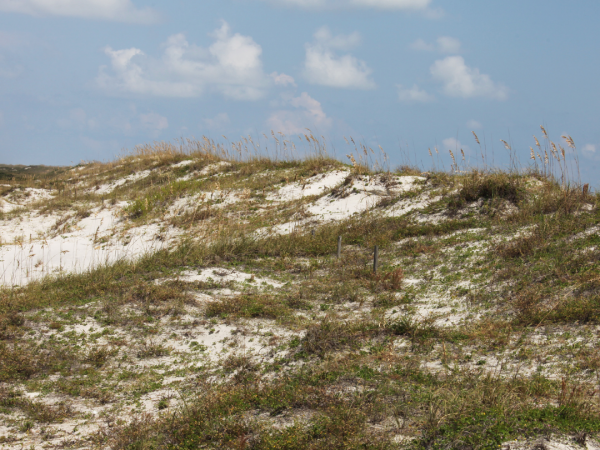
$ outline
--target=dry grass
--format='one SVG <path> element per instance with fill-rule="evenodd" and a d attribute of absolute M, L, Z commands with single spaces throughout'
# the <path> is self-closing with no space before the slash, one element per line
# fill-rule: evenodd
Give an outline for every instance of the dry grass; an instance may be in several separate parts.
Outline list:
<path fill-rule="evenodd" d="M 95 208 L 128 201 L 122 220 L 132 227 L 164 221 L 186 231 L 187 238 L 175 246 L 133 261 L 123 261 L 85 273 L 35 281 L 23 287 L 0 290 L 0 382 L 7 384 L 0 393 L 0 412 L 13 420 L 15 433 L 41 429 L 39 425 L 82 417 L 69 405 L 82 399 L 102 411 L 103 428 L 82 446 L 98 445 L 106 448 L 391 449 L 494 448 L 512 438 L 557 434 L 594 437 L 600 430 L 596 374 L 599 364 L 595 328 L 600 312 L 598 195 L 578 185 L 567 153 L 575 150 L 571 139 L 564 154 L 558 145 L 536 146 L 532 167 L 505 171 L 462 167 L 459 155 L 452 174 L 404 167 L 391 174 L 385 158 L 378 163 L 373 150 L 352 140 L 351 168 L 327 156 L 326 142 L 308 134 L 299 141 L 273 133 L 266 147 L 246 138 L 226 146 L 207 139 L 143 146 L 113 162 L 83 164 L 80 170 L 61 169 L 34 179 L 10 180 L 15 186 L 53 188 L 57 195 L 49 201 L 27 207 L 44 213 L 63 212 L 53 232 L 66 233 Z M 357 177 L 374 176 L 386 188 L 396 175 L 425 176 L 417 193 L 383 196 L 373 209 L 343 220 L 318 224 L 287 235 L 263 236 L 256 231 L 302 216 L 314 198 L 277 203 L 266 200 L 280 186 L 343 167 L 353 174 L 331 193 L 331 199 L 348 198 Z M 276 289 L 252 283 L 178 281 L 182 271 L 195 272 L 214 267 L 275 279 L 284 286 Z M 431 200 L 426 206 L 399 218 L 385 215 L 399 201 L 411 200 L 411 195 Z M 24 397 L 23 391 L 61 395 L 65 403 L 46 406 Z M 152 173 L 102 195 L 100 187 L 146 169 Z M 164 218 L 175 201 L 204 196 L 192 209 Z M 155 405 L 123 420 L 121 407 L 125 402 Z M 199 172 L 223 160 L 229 164 L 203 177 Z M 381 249 L 378 273 L 372 271 L 374 245 Z M 208 335 L 222 356 L 197 342 Z M 232 332 L 243 333 L 246 348 L 237 346 Z M 336 259 L 337 237 L 343 236 L 342 258 Z M 167 378 L 176 380 L 172 391 L 164 391 Z M 238 193 L 244 201 L 222 204 Z M 92 323 L 93 331 L 75 332 Z M 172 167 L 185 159 L 191 164 Z M 211 199 L 211 192 L 227 193 Z"/>

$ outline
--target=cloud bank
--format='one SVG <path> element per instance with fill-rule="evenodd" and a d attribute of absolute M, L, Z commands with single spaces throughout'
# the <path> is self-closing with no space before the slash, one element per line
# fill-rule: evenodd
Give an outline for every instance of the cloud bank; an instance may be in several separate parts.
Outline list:
<path fill-rule="evenodd" d="M 150 8 L 138 9 L 132 4 L 130 0 L 0 0 L 0 12 L 11 12 L 27 14 L 37 16 L 63 16 L 84 18 L 148 24 L 157 22 L 159 18 L 158 12 Z"/>
<path fill-rule="evenodd" d="M 227 23 L 223 23 L 222 27 L 212 34 L 214 43 L 206 49 L 188 43 L 183 33 L 171 36 L 163 46 L 163 55 L 159 60 L 148 56 L 141 50 L 136 48 L 117 50 L 107 47 L 104 51 L 111 61 L 110 68 L 102 65 L 95 85 L 114 95 L 132 94 L 146 96 L 191 98 L 198 97 L 208 90 L 217 92 L 228 98 L 239 100 L 256 100 L 263 97 L 267 86 L 273 81 L 263 72 L 261 56 L 262 48 L 250 37 L 232 33 Z"/>

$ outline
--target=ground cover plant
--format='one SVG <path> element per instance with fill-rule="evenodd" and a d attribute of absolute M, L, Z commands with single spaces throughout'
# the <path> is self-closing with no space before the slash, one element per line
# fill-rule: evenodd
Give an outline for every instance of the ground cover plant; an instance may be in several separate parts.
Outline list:
<path fill-rule="evenodd" d="M 561 147 L 550 142 L 537 146 L 529 167 L 520 166 L 508 144 L 512 166 L 503 171 L 483 164 L 473 168 L 454 158 L 450 172 L 387 167 L 384 154 L 376 164 L 368 147 L 356 145 L 346 164 L 329 157 L 324 141 L 307 134 L 298 141 L 275 133 L 260 145 L 247 138 L 225 147 L 210 140 L 148 145 L 109 163 L 89 162 L 73 167 L 13 171 L 20 176 L 2 178 L 0 228 L 0 445 L 4 448 L 221 449 L 420 449 L 595 448 L 600 428 L 598 336 L 600 332 L 600 196 L 577 180 L 577 170 Z M 567 136 L 566 147 L 574 152 L 574 142 Z M 374 268 L 374 246 L 380 259 Z"/>

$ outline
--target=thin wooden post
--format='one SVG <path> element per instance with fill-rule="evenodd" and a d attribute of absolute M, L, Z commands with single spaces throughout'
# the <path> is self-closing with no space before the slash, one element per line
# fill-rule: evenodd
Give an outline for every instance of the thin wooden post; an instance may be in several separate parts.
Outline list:
<path fill-rule="evenodd" d="M 340 235 L 338 238 L 337 256 L 338 260 L 339 259 L 341 258 L 341 254 L 342 238 Z"/>
<path fill-rule="evenodd" d="M 373 267 L 373 271 L 376 275 L 377 271 L 378 261 L 378 247 L 377 244 L 374 248 L 374 254 Z"/>

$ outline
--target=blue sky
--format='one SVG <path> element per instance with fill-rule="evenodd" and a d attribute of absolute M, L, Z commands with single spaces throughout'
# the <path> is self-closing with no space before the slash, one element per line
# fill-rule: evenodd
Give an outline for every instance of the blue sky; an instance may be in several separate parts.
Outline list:
<path fill-rule="evenodd" d="M 409 161 L 429 166 L 428 148 L 437 147 L 447 160 L 448 150 L 463 150 L 474 159 L 478 148 L 470 131 L 476 132 L 500 166 L 508 161 L 501 138 L 510 142 L 525 165 L 543 123 L 552 139 L 566 147 L 560 135 L 570 134 L 577 145 L 583 177 L 594 184 L 600 165 L 600 89 L 599 26 L 600 2 L 589 0 L 568 3 L 556 0 L 511 0 L 479 2 L 455 0 L 190 0 L 0 0 L 0 163 L 67 164 L 84 160 L 107 160 L 136 144 L 182 137 L 258 136 L 273 130 L 295 135 L 307 128 L 325 136 L 341 157 L 349 150 L 343 138 L 351 136 L 373 147 L 381 144 L 394 165 Z"/>

